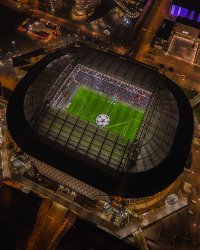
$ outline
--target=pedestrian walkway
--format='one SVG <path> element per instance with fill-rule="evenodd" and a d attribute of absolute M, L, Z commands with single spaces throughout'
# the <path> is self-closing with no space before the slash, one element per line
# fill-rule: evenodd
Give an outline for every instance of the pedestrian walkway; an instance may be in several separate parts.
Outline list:
<path fill-rule="evenodd" d="M 192 107 L 196 106 L 200 101 L 200 93 L 198 94 L 194 97 L 195 98 L 190 99 L 190 103 Z"/>
<path fill-rule="evenodd" d="M 186 199 L 179 197 L 179 199 L 177 203 L 173 205 L 164 206 L 149 213 L 143 216 L 143 217 L 141 221 L 142 222 L 136 221 L 130 224 L 125 227 L 120 229 L 116 232 L 119 236 L 122 239 L 142 228 L 146 227 L 158 221 L 179 210 L 187 206 L 188 204 Z"/>

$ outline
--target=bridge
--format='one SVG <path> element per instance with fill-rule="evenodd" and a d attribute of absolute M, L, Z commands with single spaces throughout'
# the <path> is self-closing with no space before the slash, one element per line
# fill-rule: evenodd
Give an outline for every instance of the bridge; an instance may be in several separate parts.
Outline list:
<path fill-rule="evenodd" d="M 200 93 L 198 94 L 194 97 L 191 99 L 190 98 L 190 103 L 192 107 L 196 106 L 200 101 Z"/>

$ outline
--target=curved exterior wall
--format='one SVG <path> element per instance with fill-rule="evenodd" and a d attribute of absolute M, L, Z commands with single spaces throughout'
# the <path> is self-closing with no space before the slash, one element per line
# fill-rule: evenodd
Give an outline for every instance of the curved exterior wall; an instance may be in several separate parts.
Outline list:
<path fill-rule="evenodd" d="M 41 136 L 40 132 L 33 128 L 33 116 L 36 121 L 41 115 L 41 103 L 48 104 L 50 100 L 49 92 L 54 87 L 53 93 L 57 93 L 61 83 L 66 76 L 61 77 L 63 70 L 67 68 L 67 75 L 77 63 L 88 66 L 106 74 L 123 79 L 132 84 L 143 88 L 152 91 L 155 81 L 159 90 L 157 95 L 155 108 L 151 115 L 152 116 L 151 123 L 146 128 L 148 132 L 143 141 L 136 163 L 133 167 L 129 169 L 126 178 L 126 189 L 122 195 L 127 198 L 148 196 L 162 190 L 174 181 L 182 171 L 188 158 L 193 132 L 193 117 L 192 110 L 187 99 L 179 87 L 166 77 L 149 68 L 145 67 L 144 65 L 122 59 L 115 55 L 108 54 L 90 49 L 82 53 L 73 48 L 59 51 L 47 56 L 35 66 L 32 69 L 18 85 L 12 95 L 8 104 L 7 113 L 7 124 L 12 137 L 23 150 L 32 156 L 54 167 L 111 195 L 118 194 L 120 187 L 120 183 L 122 176 L 120 168 L 116 168 L 105 166 L 103 162 L 92 159 L 81 155 L 69 148 L 65 147 L 48 137 Z M 53 112 L 49 108 L 47 112 Z M 57 119 L 55 115 L 53 119 Z"/>

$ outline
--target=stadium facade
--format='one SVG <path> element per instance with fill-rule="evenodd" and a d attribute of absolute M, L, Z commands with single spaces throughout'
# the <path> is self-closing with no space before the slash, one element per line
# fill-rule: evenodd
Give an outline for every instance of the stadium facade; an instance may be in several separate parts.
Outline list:
<path fill-rule="evenodd" d="M 13 139 L 22 151 L 26 153 L 36 172 L 82 195 L 91 199 L 102 196 L 119 196 L 125 199 L 147 197 L 163 190 L 175 181 L 182 172 L 187 161 L 190 149 L 193 133 L 193 114 L 189 102 L 179 87 L 165 76 L 142 64 L 122 58 L 117 55 L 103 52 L 94 49 L 82 47 L 72 47 L 60 50 L 48 55 L 35 65 L 20 82 L 12 94 L 7 107 L 7 126 Z M 133 132 L 134 136 L 127 137 L 128 130 L 133 127 L 137 119 L 133 117 L 124 128 L 126 132 L 117 131 L 108 126 L 102 126 L 96 123 L 96 116 L 90 119 L 82 117 L 85 110 L 83 106 L 90 102 L 92 96 L 82 102 L 79 111 L 74 112 L 68 108 L 73 102 L 76 92 L 80 86 L 91 90 L 107 99 L 107 104 L 110 103 L 111 110 L 105 114 L 111 118 L 112 108 L 119 104 L 143 113 L 141 120 Z M 121 126 L 125 120 L 129 110 L 120 121 Z M 74 105 L 79 105 L 79 101 L 74 101 Z M 102 114 L 100 107 L 98 115 Z M 87 111 L 92 114 L 93 110 Z M 117 111 L 120 117 L 120 110 Z"/>

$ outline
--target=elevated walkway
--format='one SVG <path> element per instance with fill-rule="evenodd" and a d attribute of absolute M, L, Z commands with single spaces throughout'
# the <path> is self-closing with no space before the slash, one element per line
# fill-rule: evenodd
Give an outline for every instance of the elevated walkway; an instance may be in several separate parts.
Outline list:
<path fill-rule="evenodd" d="M 200 101 L 200 93 L 198 94 L 194 97 L 195 98 L 190 99 L 190 103 L 192 107 L 196 106 Z"/>
<path fill-rule="evenodd" d="M 141 218 L 141 222 L 136 221 L 128 225 L 124 228 L 119 229 L 116 233 L 122 239 L 128 236 L 129 235 L 134 233 L 140 229 L 148 226 L 168 216 L 173 213 L 174 213 L 183 208 L 187 206 L 188 204 L 186 200 L 182 198 L 179 198 L 178 202 L 176 204 L 169 206 L 164 206 L 150 213 L 145 215 Z"/>
<path fill-rule="evenodd" d="M 136 239 L 137 242 L 140 249 L 141 250 L 149 250 L 148 246 L 142 231 L 140 228 L 139 230 L 138 230 L 133 234 Z"/>

